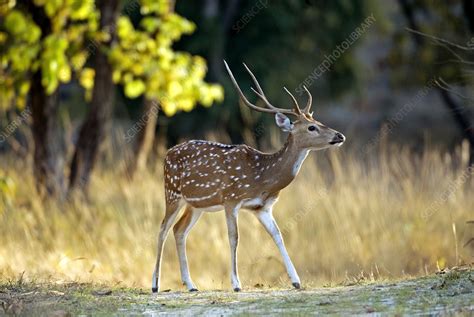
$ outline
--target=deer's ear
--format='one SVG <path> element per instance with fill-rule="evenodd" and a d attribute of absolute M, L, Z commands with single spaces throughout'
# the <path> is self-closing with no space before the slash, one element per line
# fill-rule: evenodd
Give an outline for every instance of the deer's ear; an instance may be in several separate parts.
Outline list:
<path fill-rule="evenodd" d="M 290 132 L 293 128 L 293 125 L 290 120 L 287 116 L 281 113 L 276 113 L 275 116 L 276 123 L 282 130 L 286 132 Z"/>

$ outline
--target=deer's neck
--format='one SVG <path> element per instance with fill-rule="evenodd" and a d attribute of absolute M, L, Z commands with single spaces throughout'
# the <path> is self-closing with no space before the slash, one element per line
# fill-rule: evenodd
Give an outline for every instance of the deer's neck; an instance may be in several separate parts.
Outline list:
<path fill-rule="evenodd" d="M 264 159 L 263 165 L 265 165 L 262 177 L 264 180 L 264 186 L 273 190 L 281 190 L 290 184 L 294 179 L 298 173 L 304 160 L 307 157 L 309 150 L 298 148 L 292 135 L 290 134 L 283 147 L 275 153 L 267 155 Z"/>

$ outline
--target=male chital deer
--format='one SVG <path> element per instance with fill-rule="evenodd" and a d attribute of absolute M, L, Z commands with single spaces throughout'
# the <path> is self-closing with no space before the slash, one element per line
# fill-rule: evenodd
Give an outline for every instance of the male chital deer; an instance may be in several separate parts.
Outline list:
<path fill-rule="evenodd" d="M 282 189 L 286 187 L 293 181 L 309 151 L 340 145 L 345 141 L 345 136 L 315 120 L 311 113 L 312 97 L 309 91 L 305 88 L 308 98 L 307 106 L 301 110 L 294 96 L 285 88 L 294 103 L 293 110 L 274 107 L 267 99 L 257 80 L 248 67 L 244 64 L 255 85 L 254 93 L 264 102 L 266 108 L 255 105 L 249 102 L 239 87 L 228 65 L 224 62 L 231 79 L 240 97 L 245 104 L 256 111 L 274 113 L 277 125 L 284 131 L 290 133 L 282 149 L 272 154 L 263 153 L 246 145 L 228 145 L 205 141 L 190 141 L 177 145 L 168 151 L 164 164 L 164 171 L 166 210 L 159 234 L 157 262 L 153 276 L 152 289 L 154 293 L 159 290 L 162 252 L 165 239 L 181 208 L 185 205 L 185 211 L 174 227 L 176 245 L 179 258 L 182 281 L 189 291 L 198 291 L 190 276 L 186 253 L 186 239 L 191 229 L 200 217 L 203 211 L 225 210 L 231 254 L 231 283 L 234 291 L 241 291 L 241 284 L 238 276 L 237 261 L 238 228 L 237 219 L 239 209 L 243 208 L 252 212 L 272 237 L 280 252 L 294 288 L 300 288 L 300 279 L 286 249 L 279 229 L 272 215 L 272 209 Z M 293 123 L 286 115 L 293 115 L 296 119 Z"/>

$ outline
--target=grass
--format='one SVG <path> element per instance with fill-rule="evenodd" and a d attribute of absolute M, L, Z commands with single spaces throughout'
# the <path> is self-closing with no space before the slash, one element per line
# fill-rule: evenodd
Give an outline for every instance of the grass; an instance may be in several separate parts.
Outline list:
<path fill-rule="evenodd" d="M 282 192 L 274 212 L 283 234 L 290 254 L 305 287 L 340 284 L 349 285 L 412 276 L 421 276 L 449 266 L 473 262 L 473 246 L 462 246 L 473 234 L 473 226 L 465 223 L 473 218 L 474 203 L 473 184 L 465 176 L 472 171 L 463 169 L 463 153 L 443 154 L 434 150 L 415 155 L 407 149 L 393 148 L 364 160 L 348 149 L 311 154 L 294 183 Z M 119 161 L 112 165 L 103 164 L 93 176 L 90 203 L 77 201 L 60 204 L 42 201 L 35 193 L 30 164 L 12 157 L 0 160 L 0 178 L 2 182 L 0 192 L 0 280 L 16 278 L 22 274 L 26 280 L 47 281 L 52 277 L 56 280 L 100 283 L 149 288 L 155 260 L 156 238 L 164 210 L 162 171 L 162 161 L 158 160 L 132 183 L 123 176 L 123 163 Z M 201 290 L 230 289 L 229 274 L 230 263 L 224 213 L 210 213 L 204 215 L 190 234 L 188 241 L 188 255 L 192 277 Z M 244 287 L 290 287 L 277 249 L 265 231 L 251 214 L 242 211 L 239 219 L 241 238 L 239 248 L 239 270 Z M 173 235 L 170 234 L 165 248 L 162 282 L 162 289 L 182 290 Z"/>
<path fill-rule="evenodd" d="M 169 292 L 152 294 L 147 290 L 72 282 L 64 283 L 47 282 L 43 283 L 16 281 L 9 283 L 0 283 L 0 312 L 18 315 L 59 316 L 83 315 L 106 316 L 152 315 L 167 314 L 191 316 L 200 315 L 286 315 L 330 314 L 335 315 L 362 314 L 413 315 L 417 314 L 471 316 L 474 311 L 474 272 L 472 267 L 467 266 L 446 273 L 428 276 L 421 278 L 387 282 L 373 282 L 362 285 L 330 288 L 314 288 L 300 290 L 268 289 L 253 289 L 238 293 L 222 291 L 207 291 L 195 293 L 183 292 Z"/>

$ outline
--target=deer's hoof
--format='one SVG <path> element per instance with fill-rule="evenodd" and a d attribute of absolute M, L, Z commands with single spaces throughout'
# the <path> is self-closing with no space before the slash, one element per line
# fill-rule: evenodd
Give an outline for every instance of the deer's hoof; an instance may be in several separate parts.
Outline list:
<path fill-rule="evenodd" d="M 153 293 L 157 293 L 158 292 L 158 288 L 154 287 L 153 286 L 152 291 Z"/>
<path fill-rule="evenodd" d="M 235 292 L 240 292 L 241 290 L 241 288 L 237 287 L 235 288 L 234 289 Z"/>
<path fill-rule="evenodd" d="M 198 289 L 197 288 L 193 288 L 188 291 L 190 292 L 198 292 Z"/>
<path fill-rule="evenodd" d="M 292 283 L 292 284 L 295 288 L 296 289 L 300 289 L 301 287 L 300 283 Z"/>

